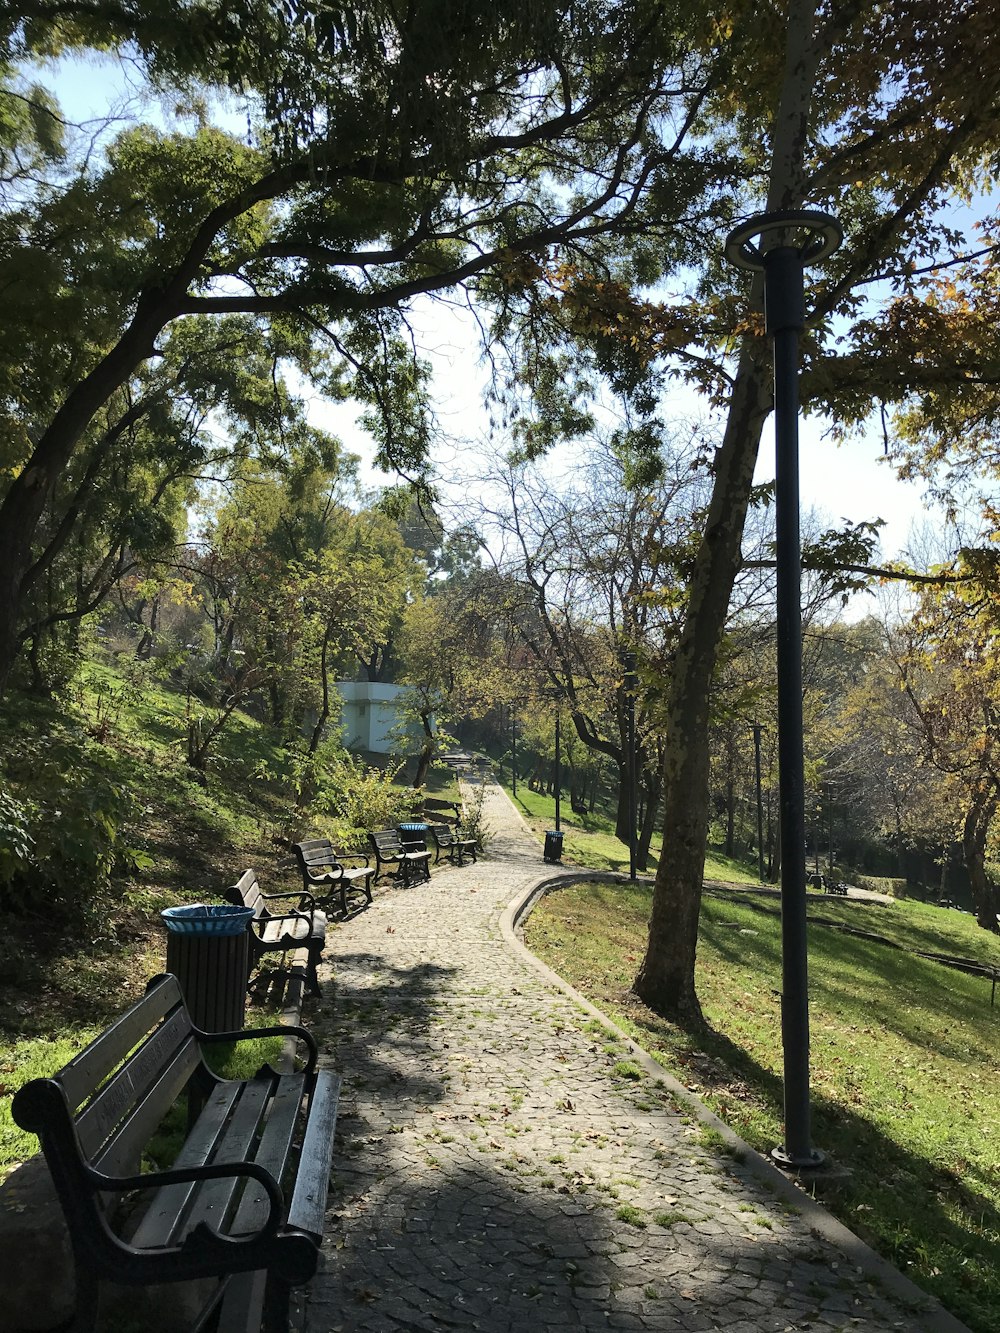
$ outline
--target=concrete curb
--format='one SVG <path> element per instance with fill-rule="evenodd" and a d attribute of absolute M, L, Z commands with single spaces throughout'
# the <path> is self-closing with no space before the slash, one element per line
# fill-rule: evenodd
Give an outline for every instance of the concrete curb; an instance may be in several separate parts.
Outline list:
<path fill-rule="evenodd" d="M 777 1196 L 794 1206 L 807 1222 L 813 1234 L 835 1246 L 858 1272 L 877 1282 L 887 1292 L 919 1312 L 926 1333 L 971 1333 L 967 1326 L 943 1308 L 940 1303 L 873 1250 L 784 1173 L 744 1141 L 602 1011 L 529 950 L 517 934 L 517 929 L 543 895 L 572 883 L 613 879 L 626 881 L 626 877 L 602 872 L 578 872 L 567 870 L 558 875 L 545 875 L 511 901 L 500 915 L 500 929 L 506 946 L 542 977 L 574 1000 L 583 1010 L 609 1028 L 629 1048 L 637 1064 L 662 1084 L 700 1123 L 716 1132 L 743 1160 L 743 1164 Z"/>

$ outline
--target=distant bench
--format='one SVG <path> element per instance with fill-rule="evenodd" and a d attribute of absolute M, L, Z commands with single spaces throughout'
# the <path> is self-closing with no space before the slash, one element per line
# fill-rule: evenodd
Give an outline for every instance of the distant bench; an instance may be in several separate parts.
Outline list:
<path fill-rule="evenodd" d="M 475 863 L 477 859 L 477 839 L 465 837 L 458 828 L 448 825 L 431 823 L 428 828 L 435 845 L 435 865 L 439 862 L 442 852 L 446 853 L 448 858 L 453 864 L 462 865 L 466 856 L 470 856 Z"/>
<path fill-rule="evenodd" d="M 322 1238 L 340 1079 L 317 1068 L 317 1044 L 305 1029 L 285 1025 L 209 1035 L 193 1027 L 175 976 L 157 977 L 141 999 L 52 1078 L 30 1080 L 13 1096 L 12 1117 L 21 1128 L 38 1134 L 67 1223 L 75 1262 L 76 1302 L 75 1333 L 90 1333 L 97 1328 L 100 1283 L 140 1286 L 216 1278 L 195 1327 L 203 1329 L 218 1308 L 217 1333 L 259 1329 L 263 1321 L 277 1333 L 288 1328 L 290 1290 L 314 1276 Z M 202 1045 L 270 1035 L 292 1036 L 304 1042 L 308 1056 L 302 1072 L 279 1074 L 266 1065 L 247 1080 L 220 1080 L 203 1061 Z M 171 1167 L 142 1172 L 139 1166 L 152 1136 L 178 1099 L 187 1105 L 189 1129 Z M 123 1237 L 123 1206 L 128 1205 L 128 1240 Z"/>
<path fill-rule="evenodd" d="M 371 882 L 378 868 L 371 865 L 368 856 L 362 853 L 337 853 L 328 839 L 312 839 L 293 844 L 292 849 L 303 880 L 303 889 L 324 903 L 334 893 L 338 894 L 342 915 L 348 916 L 348 893 L 362 893 L 368 905 L 372 902 Z"/>
<path fill-rule="evenodd" d="M 404 844 L 398 828 L 371 832 L 367 835 L 376 860 L 376 872 L 381 872 L 383 866 L 393 867 L 395 873 L 408 888 L 415 877 L 429 880 L 431 852 L 425 846 L 412 843 Z"/>
<path fill-rule="evenodd" d="M 307 956 L 306 969 L 306 987 L 313 995 L 319 994 L 317 968 L 325 943 L 327 917 L 317 907 L 311 894 L 295 892 L 265 895 L 260 889 L 256 871 L 247 869 L 236 884 L 223 892 L 226 901 L 253 909 L 254 915 L 248 926 L 251 966 L 255 965 L 263 955 L 273 953 L 289 953 L 305 947 Z M 285 910 L 272 912 L 267 904 L 284 900 Z"/>
<path fill-rule="evenodd" d="M 824 893 L 837 896 L 848 896 L 848 885 L 844 882 L 818 872 L 815 872 L 809 875 L 809 886 L 815 889 L 822 889 Z"/>

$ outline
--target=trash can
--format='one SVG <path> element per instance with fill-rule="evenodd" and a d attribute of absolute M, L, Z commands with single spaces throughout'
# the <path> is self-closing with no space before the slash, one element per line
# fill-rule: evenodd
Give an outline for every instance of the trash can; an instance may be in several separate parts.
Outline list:
<path fill-rule="evenodd" d="M 426 822 L 410 821 L 398 824 L 401 842 L 405 851 L 426 851 L 427 836 L 429 831 L 429 826 Z"/>
<path fill-rule="evenodd" d="M 253 915 L 253 909 L 227 905 L 192 904 L 163 910 L 161 916 L 167 929 L 166 971 L 176 975 L 194 1024 L 206 1032 L 237 1031 L 243 1029 L 245 1018 L 246 991 L 249 963 L 247 926 Z"/>
<path fill-rule="evenodd" d="M 563 835 L 562 831 L 549 830 L 545 832 L 543 857 L 546 862 L 558 864 L 561 860 L 563 841 Z"/>

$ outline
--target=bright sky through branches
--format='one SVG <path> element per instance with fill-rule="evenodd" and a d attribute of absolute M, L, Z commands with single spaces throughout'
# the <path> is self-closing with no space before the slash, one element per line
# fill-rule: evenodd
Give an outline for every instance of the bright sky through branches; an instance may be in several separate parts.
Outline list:
<path fill-rule="evenodd" d="M 901 482 L 884 456 L 881 437 L 875 430 L 839 446 L 823 436 L 824 424 L 820 419 L 802 418 L 800 468 L 802 511 L 815 510 L 823 527 L 883 518 L 882 557 L 891 559 L 905 549 L 914 523 L 928 517 L 920 484 Z M 505 443 L 500 435 L 490 444 L 487 418 L 482 398 L 485 378 L 478 351 L 479 332 L 470 316 L 439 302 L 425 304 L 416 314 L 421 351 L 433 365 L 440 439 L 435 461 L 446 498 L 461 501 L 469 476 L 481 476 Z M 54 85 L 66 119 L 78 123 L 93 122 L 137 95 L 139 81 L 127 62 L 112 58 L 60 61 Z M 310 414 L 314 424 L 341 436 L 346 447 L 362 457 L 362 475 L 365 485 L 392 484 L 396 479 L 372 470 L 373 444 L 356 423 L 358 413 L 351 404 L 334 405 L 314 397 Z M 678 391 L 671 411 L 680 419 L 704 416 L 703 403 L 692 392 Z M 758 483 L 773 478 L 773 432 L 766 430 L 756 473 Z M 144 114 L 155 120 L 161 119 L 155 106 L 146 106 Z"/>

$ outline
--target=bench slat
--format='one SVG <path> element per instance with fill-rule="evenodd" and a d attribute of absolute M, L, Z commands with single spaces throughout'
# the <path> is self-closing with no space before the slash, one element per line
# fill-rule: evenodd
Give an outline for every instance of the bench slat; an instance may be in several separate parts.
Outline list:
<path fill-rule="evenodd" d="M 192 1040 L 190 1036 L 189 1021 L 183 1011 L 179 1009 L 135 1051 L 97 1094 L 78 1118 L 78 1132 L 84 1152 L 93 1157 L 128 1118 L 136 1102 L 149 1095 L 159 1079 L 165 1065 L 172 1065 L 179 1054 L 183 1059 L 186 1047 L 189 1061 Z M 166 1092 L 160 1102 L 163 1114 L 172 1102 Z"/>
<path fill-rule="evenodd" d="M 284 1076 L 271 1103 L 264 1132 L 253 1156 L 254 1161 L 268 1171 L 279 1182 L 293 1139 L 304 1089 L 304 1074 Z M 267 1217 L 269 1210 L 267 1195 L 257 1181 L 247 1182 L 231 1228 L 232 1235 L 248 1234 L 260 1229 Z"/>
<path fill-rule="evenodd" d="M 232 1117 L 225 1129 L 212 1158 L 215 1163 L 238 1163 L 254 1159 L 253 1147 L 264 1110 L 271 1100 L 273 1088 L 271 1079 L 256 1078 L 241 1086 Z M 242 1188 L 257 1184 L 238 1177 L 208 1181 L 198 1190 L 180 1231 L 173 1239 L 181 1240 L 203 1221 L 217 1231 L 229 1232 L 235 1201 Z"/>
<path fill-rule="evenodd" d="M 317 1073 L 309 1101 L 309 1115 L 300 1154 L 299 1170 L 288 1211 L 288 1223 L 317 1238 L 322 1239 L 341 1079 L 330 1071 L 322 1070 Z"/>
<path fill-rule="evenodd" d="M 230 1279 L 222 1304 L 215 1333 L 244 1333 L 248 1329 L 260 1327 L 263 1319 L 267 1277 L 266 1269 L 253 1272 L 238 1274 Z"/>
<path fill-rule="evenodd" d="M 93 1092 L 173 1007 L 182 1003 L 180 988 L 175 978 L 171 977 L 140 1000 L 137 1005 L 96 1038 L 60 1071 L 59 1078 L 71 1110 L 75 1112 Z"/>
<path fill-rule="evenodd" d="M 209 1159 L 230 1114 L 239 1092 L 239 1084 L 226 1082 L 219 1085 L 210 1097 L 172 1165 L 178 1169 L 203 1165 Z M 164 1186 L 154 1194 L 143 1218 L 135 1232 L 132 1243 L 142 1248 L 167 1245 L 173 1238 L 198 1186 L 194 1183 Z"/>
<path fill-rule="evenodd" d="M 141 1152 L 169 1110 L 176 1102 L 201 1063 L 200 1049 L 195 1039 L 190 1038 L 149 1087 L 143 1098 L 103 1148 L 97 1146 L 89 1153 L 98 1169 L 110 1175 L 129 1174 L 138 1169 Z M 87 1137 L 81 1134 L 81 1144 Z"/>

